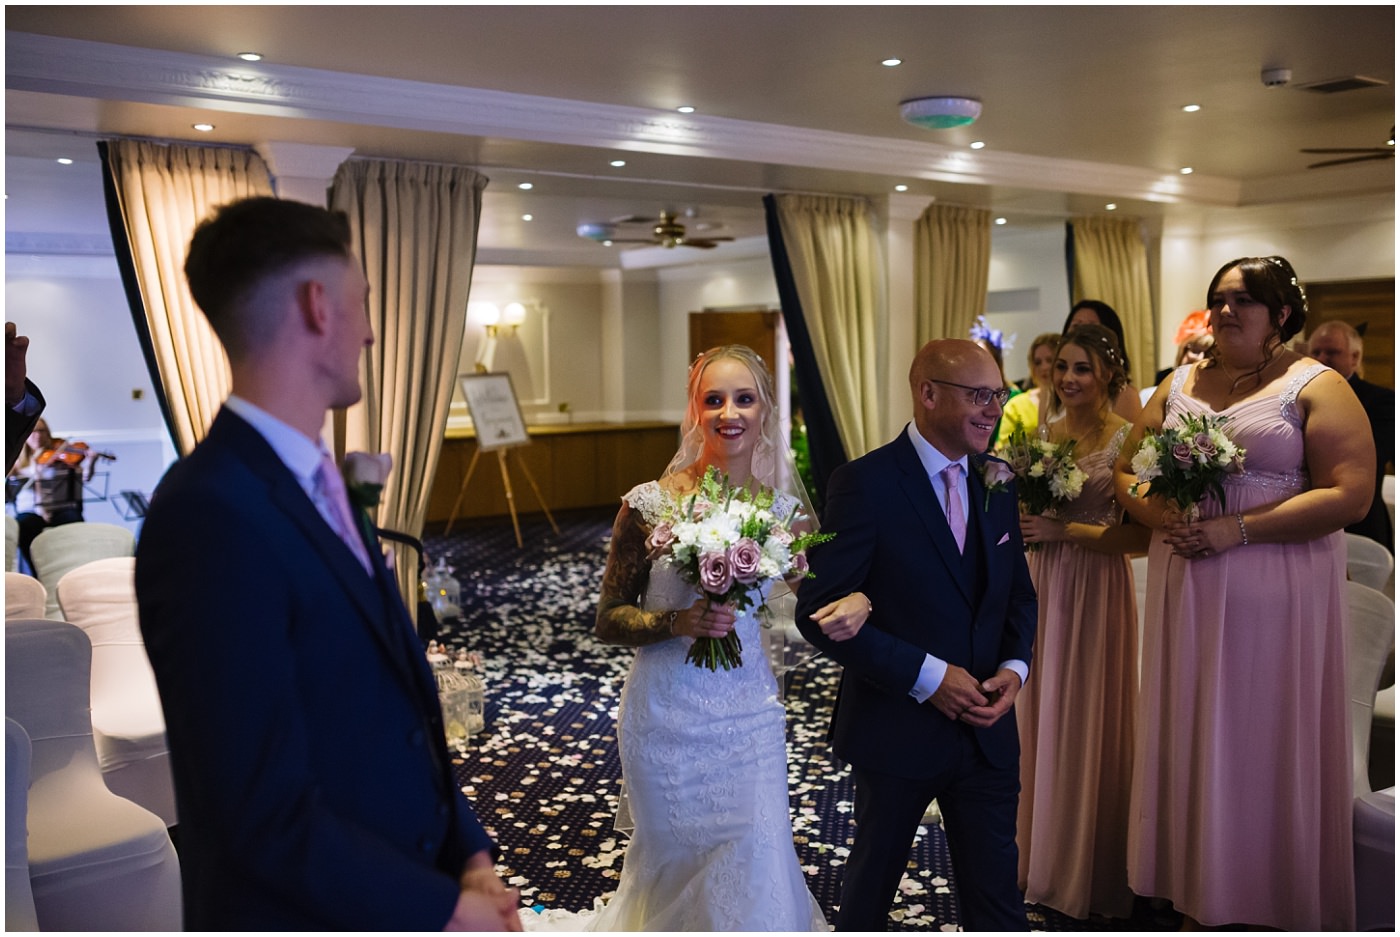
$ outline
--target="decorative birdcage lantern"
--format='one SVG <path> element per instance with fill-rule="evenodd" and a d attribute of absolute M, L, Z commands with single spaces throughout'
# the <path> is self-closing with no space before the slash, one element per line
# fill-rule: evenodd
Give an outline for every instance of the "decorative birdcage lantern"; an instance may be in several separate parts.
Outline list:
<path fill-rule="evenodd" d="M 429 601 L 438 619 L 459 618 L 461 614 L 460 604 L 461 594 L 460 582 L 452 575 L 453 568 L 447 565 L 444 558 L 439 557 L 438 561 L 428 572 L 425 578 L 425 583 Z"/>

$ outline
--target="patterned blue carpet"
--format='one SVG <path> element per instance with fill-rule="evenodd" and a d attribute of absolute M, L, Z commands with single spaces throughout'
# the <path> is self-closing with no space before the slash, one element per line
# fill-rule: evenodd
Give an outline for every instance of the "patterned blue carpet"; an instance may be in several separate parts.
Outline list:
<path fill-rule="evenodd" d="M 517 549 L 509 522 L 458 527 L 450 538 L 427 536 L 425 546 L 431 563 L 444 556 L 462 585 L 462 617 L 442 623 L 444 642 L 482 654 L 487 692 L 486 729 L 457 754 L 458 778 L 502 848 L 502 867 L 530 906 L 582 910 L 613 891 L 625 857 L 626 837 L 612 831 L 620 781 L 615 732 L 616 705 L 632 651 L 599 643 L 591 632 L 612 517 L 612 510 L 560 515 L 560 535 L 541 520 L 521 519 L 525 550 Z M 830 919 L 835 905 L 851 831 L 852 788 L 848 771 L 832 757 L 824 741 L 839 671 L 831 662 L 819 658 L 792 672 L 787 679 L 789 781 L 796 848 L 810 888 Z M 931 825 L 921 828 L 892 914 L 891 929 L 918 931 L 958 930 L 953 876 L 941 828 Z M 1145 903 L 1132 921 L 1078 921 L 1037 905 L 1027 908 L 1034 930 L 1174 930 L 1180 918 L 1153 914 Z"/>

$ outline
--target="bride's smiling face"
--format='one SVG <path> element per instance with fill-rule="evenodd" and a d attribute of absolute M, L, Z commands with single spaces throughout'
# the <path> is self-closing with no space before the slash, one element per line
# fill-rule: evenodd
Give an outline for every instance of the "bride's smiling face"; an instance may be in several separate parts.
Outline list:
<path fill-rule="evenodd" d="M 740 456 L 750 456 L 758 440 L 765 416 L 763 403 L 755 378 L 744 363 L 734 358 L 717 358 L 706 367 L 699 384 L 697 407 L 700 425 L 704 428 L 705 447 L 708 451 L 727 460 Z"/>

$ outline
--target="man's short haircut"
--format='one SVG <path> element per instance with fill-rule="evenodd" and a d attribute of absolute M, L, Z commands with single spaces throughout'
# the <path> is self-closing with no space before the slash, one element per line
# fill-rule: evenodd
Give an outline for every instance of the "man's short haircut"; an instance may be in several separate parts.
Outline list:
<path fill-rule="evenodd" d="M 343 212 L 334 212 L 305 203 L 268 197 L 253 197 L 223 205 L 210 217 L 200 223 L 192 237 L 184 268 L 191 294 L 232 358 L 244 352 L 258 324 L 241 320 L 241 307 L 262 283 L 301 261 L 322 257 L 351 258 L 350 224 Z"/>

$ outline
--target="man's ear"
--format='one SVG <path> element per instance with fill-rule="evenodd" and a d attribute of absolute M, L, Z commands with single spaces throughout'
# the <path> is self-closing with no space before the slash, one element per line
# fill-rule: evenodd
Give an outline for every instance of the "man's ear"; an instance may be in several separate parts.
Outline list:
<path fill-rule="evenodd" d="M 926 409 L 932 409 L 935 401 L 936 393 L 936 385 L 932 380 L 924 379 L 919 383 L 918 392 L 918 398 L 921 405 Z"/>
<path fill-rule="evenodd" d="M 315 279 L 308 279 L 300 282 L 296 289 L 297 305 L 304 327 L 313 334 L 324 334 L 327 328 L 330 316 L 330 304 L 325 284 Z"/>

